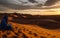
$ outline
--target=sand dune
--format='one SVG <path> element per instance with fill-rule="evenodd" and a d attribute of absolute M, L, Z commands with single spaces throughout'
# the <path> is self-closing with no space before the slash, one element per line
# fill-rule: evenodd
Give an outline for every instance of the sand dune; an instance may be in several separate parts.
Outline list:
<path fill-rule="evenodd" d="M 13 29 L 12 30 L 5 30 L 5 31 L 0 30 L 0 38 L 60 38 L 60 28 L 58 28 L 60 26 L 60 21 L 58 21 L 60 19 L 59 17 L 60 17 L 60 15 L 59 16 L 39 16 L 39 15 L 34 16 L 34 15 L 28 15 L 28 14 L 17 14 L 18 13 L 8 14 L 9 17 L 8 19 L 9 19 L 8 24 L 11 24 Z M 4 14 L 1 14 L 0 16 L 2 17 L 0 19 L 2 19 L 3 16 L 4 16 Z M 52 27 L 52 28 L 56 28 L 56 29 L 48 29 Z M 49 17 L 49 18 L 46 18 L 46 17 Z M 53 19 L 55 19 L 54 21 Z M 36 23 L 38 23 L 37 25 Z M 48 27 L 46 27 L 47 25 Z M 32 23 L 34 23 L 32 24 Z M 38 25 L 38 24 L 40 24 Z M 58 26 L 56 27 L 56 26 Z M 57 19 L 56 19 L 57 18 Z M 59 18 L 59 19 L 58 18 Z M 44 24 L 44 25 L 43 24 Z M 59 25 L 58 24 L 59 24 Z M 44 27 L 45 27 L 45 28 Z M 58 28 L 58 29 L 57 28 Z"/>
<path fill-rule="evenodd" d="M 35 25 L 20 24 L 11 22 L 10 21 L 11 25 L 12 23 L 13 31 L 0 31 L 1 35 L 0 33 L 0 37 L 4 38 L 8 37 L 6 38 L 60 38 L 59 34 L 60 36 L 60 32 L 53 30 L 44 29 Z"/>

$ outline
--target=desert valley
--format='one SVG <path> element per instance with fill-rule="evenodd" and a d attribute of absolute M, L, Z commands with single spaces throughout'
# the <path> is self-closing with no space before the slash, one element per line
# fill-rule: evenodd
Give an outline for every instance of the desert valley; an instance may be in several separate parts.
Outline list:
<path fill-rule="evenodd" d="M 35 15 L 25 14 L 13 13 L 9 13 L 7 14 L 8 16 L 8 24 L 12 24 L 11 25 L 13 29 L 11 30 L 6 30 L 4 31 L 0 30 L 0 38 L 60 38 L 60 15 L 44 15 L 46 16 L 42 15 Z M 0 18 L 1 16 L 0 21 L 6 13 L 1 13 L 0 16 Z"/>

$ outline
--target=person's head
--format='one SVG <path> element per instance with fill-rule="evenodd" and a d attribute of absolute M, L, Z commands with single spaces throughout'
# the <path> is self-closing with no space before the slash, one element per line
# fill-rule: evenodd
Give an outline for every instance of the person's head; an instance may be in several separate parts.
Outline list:
<path fill-rule="evenodd" d="M 6 22 L 7 24 L 8 20 L 8 15 L 6 14 L 5 13 L 3 18 Z"/>

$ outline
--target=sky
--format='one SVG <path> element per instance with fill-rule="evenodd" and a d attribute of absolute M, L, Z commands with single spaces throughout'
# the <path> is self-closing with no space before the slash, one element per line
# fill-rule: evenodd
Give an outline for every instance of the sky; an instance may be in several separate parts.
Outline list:
<path fill-rule="evenodd" d="M 17 12 L 17 13 L 23 13 L 23 14 L 32 14 L 32 15 L 58 15 L 59 14 L 60 15 L 60 0 L 0 0 L 0 12 L 3 12 L 4 11 L 4 12 L 10 12 L 10 13 Z M 40 7 L 38 9 L 35 9 L 35 7 Z M 31 7 L 34 8 L 34 9 L 30 9 Z M 20 6 L 23 6 L 23 8 L 20 7 Z M 8 4 L 7 6 L 6 4 Z M 26 7 L 25 9 L 24 7 Z M 22 8 L 23 10 L 21 10 Z M 16 5 L 17 5 L 17 8 Z M 19 7 L 18 6 L 19 6 Z M 24 8 L 24 9 L 23 8 Z M 29 9 L 28 8 L 29 8 Z M 41 9 L 40 8 L 41 8 Z"/>
<path fill-rule="evenodd" d="M 14 4 L 24 6 L 35 6 L 39 5 L 42 6 L 40 5 L 44 6 L 48 6 L 56 4 L 58 1 L 60 1 L 60 0 L 4 0 L 0 0 L 0 3 L 9 4 Z"/>
<path fill-rule="evenodd" d="M 28 4 L 33 5 L 35 5 L 41 3 L 42 4 L 46 2 L 48 0 L 31 0 L 33 1 L 29 0 L 0 0 L 0 2 L 8 3 L 12 4 L 23 5 L 30 5 Z M 35 1 L 36 1 L 36 2 L 35 3 Z"/>

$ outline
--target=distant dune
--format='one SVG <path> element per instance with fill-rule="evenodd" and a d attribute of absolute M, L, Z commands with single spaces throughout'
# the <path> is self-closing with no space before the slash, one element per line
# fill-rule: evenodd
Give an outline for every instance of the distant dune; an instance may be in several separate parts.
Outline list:
<path fill-rule="evenodd" d="M 24 14 L 14 13 L 10 13 L 9 15 L 8 13 L 9 19 L 8 17 L 9 21 L 21 24 L 28 24 L 37 25 L 47 29 L 60 29 L 60 15 L 44 15 L 46 16 L 42 15 L 36 15 Z M 1 20 L 4 15 L 3 12 L 0 16 L 1 16 Z"/>
<path fill-rule="evenodd" d="M 60 15 L 55 15 L 49 16 L 51 15 L 48 16 L 44 15 L 46 16 L 42 15 L 35 15 L 25 14 L 11 13 L 12 14 L 8 13 L 6 14 L 9 16 L 8 19 L 8 23 L 11 24 L 11 25 L 13 29 L 8 31 L 9 30 L 4 31 L 0 30 L 0 34 L 1 32 L 0 37 L 3 38 L 60 38 L 59 34 L 60 36 L 60 17 L 59 19 Z M 1 20 L 6 13 L 0 13 L 0 20 Z"/>

